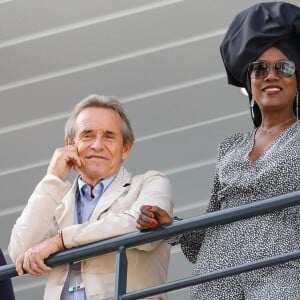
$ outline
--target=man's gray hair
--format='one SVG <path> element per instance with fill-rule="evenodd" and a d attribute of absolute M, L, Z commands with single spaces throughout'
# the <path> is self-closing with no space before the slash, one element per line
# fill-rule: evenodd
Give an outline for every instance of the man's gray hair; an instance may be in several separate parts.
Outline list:
<path fill-rule="evenodd" d="M 123 145 L 132 144 L 134 143 L 134 136 L 132 128 L 129 120 L 125 112 L 123 107 L 119 101 L 115 97 L 92 94 L 83 99 L 77 104 L 75 106 L 69 118 L 66 122 L 65 127 L 65 139 L 70 138 L 68 139 L 73 140 L 75 136 L 75 125 L 76 119 L 80 112 L 86 108 L 92 107 L 99 108 L 104 108 L 113 110 L 118 113 L 121 119 L 122 123 Z"/>

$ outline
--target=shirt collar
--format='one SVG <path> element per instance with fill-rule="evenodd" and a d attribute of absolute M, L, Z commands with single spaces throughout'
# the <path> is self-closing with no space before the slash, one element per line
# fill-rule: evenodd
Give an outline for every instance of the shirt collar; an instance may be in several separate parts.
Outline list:
<path fill-rule="evenodd" d="M 81 197 L 88 194 L 89 195 L 91 195 L 91 192 L 93 192 L 94 197 L 101 196 L 108 187 L 112 182 L 116 176 L 117 175 L 114 175 L 110 177 L 100 181 L 98 183 L 92 190 L 91 189 L 90 185 L 89 185 L 82 180 L 81 176 L 78 177 L 78 185 Z"/>

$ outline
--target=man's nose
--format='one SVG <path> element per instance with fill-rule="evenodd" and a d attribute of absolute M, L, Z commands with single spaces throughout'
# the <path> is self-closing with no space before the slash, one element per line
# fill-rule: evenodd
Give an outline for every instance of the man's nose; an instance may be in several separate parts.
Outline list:
<path fill-rule="evenodd" d="M 104 143 L 103 138 L 99 137 L 95 138 L 92 142 L 91 146 L 92 148 L 98 150 L 96 149 L 101 149 L 103 147 Z"/>

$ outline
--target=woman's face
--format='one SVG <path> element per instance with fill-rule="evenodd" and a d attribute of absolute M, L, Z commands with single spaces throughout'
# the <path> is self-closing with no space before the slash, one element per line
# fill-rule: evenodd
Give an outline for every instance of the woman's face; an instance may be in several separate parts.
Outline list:
<path fill-rule="evenodd" d="M 269 73 L 265 78 L 259 78 L 255 79 L 251 78 L 251 88 L 253 97 L 258 105 L 262 113 L 269 111 L 273 111 L 281 112 L 285 111 L 290 112 L 293 108 L 293 104 L 297 91 L 297 80 L 295 74 L 290 77 L 278 77 L 272 67 Z M 267 62 L 268 64 L 273 65 L 277 62 L 283 60 L 289 60 L 278 48 L 272 47 L 265 51 L 257 60 L 258 61 L 262 60 Z"/>

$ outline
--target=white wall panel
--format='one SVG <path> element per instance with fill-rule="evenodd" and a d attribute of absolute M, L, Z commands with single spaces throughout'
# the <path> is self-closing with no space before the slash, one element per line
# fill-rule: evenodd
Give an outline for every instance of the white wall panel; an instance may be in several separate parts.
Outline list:
<path fill-rule="evenodd" d="M 118 96 L 123 104 L 132 122 L 136 138 L 136 144 L 126 164 L 129 170 L 136 174 L 149 169 L 159 169 L 166 172 L 172 183 L 176 215 L 188 217 L 204 213 L 209 199 L 218 145 L 224 137 L 238 131 L 246 131 L 252 127 L 248 106 L 248 99 L 240 93 L 239 89 L 228 85 L 219 51 L 219 46 L 227 27 L 237 12 L 259 1 L 253 0 L 200 1 L 195 0 L 64 0 L 38 1 L 34 0 L 0 0 L 0 140 L 0 188 L 1 192 L 0 213 L 0 246 L 6 253 L 11 229 L 36 184 L 44 174 L 54 149 L 64 143 L 63 128 L 72 106 L 88 94 L 94 93 Z M 17 300 L 42 299 L 45 278 L 38 279 L 27 276 L 13 279 Z M 178 247 L 173 249 L 169 273 L 170 280 L 191 274 L 193 265 L 187 262 Z M 187 299 L 187 288 L 177 292 L 170 292 L 170 300 Z M 299 0 L 288 1 L 299 5 Z"/>

